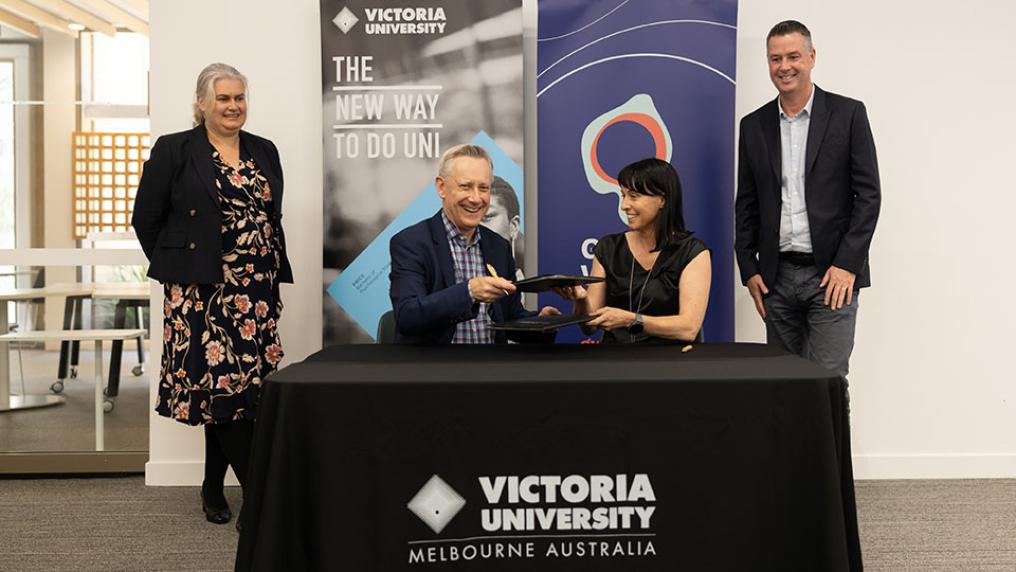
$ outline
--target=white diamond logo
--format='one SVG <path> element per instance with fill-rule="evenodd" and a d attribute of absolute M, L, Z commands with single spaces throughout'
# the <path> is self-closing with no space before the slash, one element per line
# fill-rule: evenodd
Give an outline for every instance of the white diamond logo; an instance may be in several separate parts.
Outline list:
<path fill-rule="evenodd" d="M 347 34 L 359 20 L 355 15 L 348 7 L 344 7 L 332 21 L 344 34 Z"/>
<path fill-rule="evenodd" d="M 407 507 L 436 533 L 440 533 L 466 503 L 464 499 L 435 473 L 417 493 L 408 504 Z"/>

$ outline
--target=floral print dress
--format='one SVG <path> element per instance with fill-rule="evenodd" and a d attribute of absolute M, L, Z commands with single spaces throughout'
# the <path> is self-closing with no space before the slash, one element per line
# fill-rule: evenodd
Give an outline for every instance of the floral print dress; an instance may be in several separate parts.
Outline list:
<path fill-rule="evenodd" d="M 250 157 L 243 154 L 239 168 L 230 167 L 215 151 L 212 156 L 216 172 L 216 185 L 222 213 L 222 239 L 224 284 L 165 284 L 163 360 L 156 410 L 159 414 L 190 425 L 227 422 L 255 417 L 261 381 L 275 370 L 283 355 L 276 324 L 282 311 L 277 278 L 281 247 L 270 216 L 274 209 L 269 184 Z"/>

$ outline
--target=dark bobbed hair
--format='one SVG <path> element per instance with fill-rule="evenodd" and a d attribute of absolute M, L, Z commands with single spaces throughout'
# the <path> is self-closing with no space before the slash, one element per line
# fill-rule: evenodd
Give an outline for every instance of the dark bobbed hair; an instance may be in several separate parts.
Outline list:
<path fill-rule="evenodd" d="M 664 204 L 655 221 L 656 233 L 656 244 L 653 251 L 662 250 L 665 246 L 683 239 L 692 233 L 685 228 L 682 199 L 682 187 L 678 173 L 670 163 L 656 158 L 647 158 L 630 164 L 621 169 L 617 179 L 621 187 L 642 195 L 657 196 L 664 198 Z"/>
<path fill-rule="evenodd" d="M 520 216 L 520 205 L 516 193 L 510 184 L 500 177 L 494 176 L 491 188 L 491 197 L 499 200 L 507 212 L 509 219 L 516 216 Z"/>

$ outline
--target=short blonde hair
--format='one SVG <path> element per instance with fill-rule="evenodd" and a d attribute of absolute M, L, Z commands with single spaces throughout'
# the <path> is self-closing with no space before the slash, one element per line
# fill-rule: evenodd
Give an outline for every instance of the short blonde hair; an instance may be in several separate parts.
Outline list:
<path fill-rule="evenodd" d="M 212 63 L 205 67 L 200 73 L 197 80 L 193 104 L 192 103 L 195 126 L 204 122 L 204 114 L 199 101 L 214 98 L 214 88 L 215 82 L 221 79 L 236 79 L 242 82 L 245 94 L 248 89 L 247 78 L 235 68 L 223 63 Z"/>
<path fill-rule="evenodd" d="M 461 157 L 469 157 L 486 160 L 493 171 L 493 166 L 491 157 L 485 149 L 479 146 L 471 144 L 460 144 L 447 149 L 441 156 L 438 175 L 442 177 L 447 177 L 451 162 L 455 159 Z"/>

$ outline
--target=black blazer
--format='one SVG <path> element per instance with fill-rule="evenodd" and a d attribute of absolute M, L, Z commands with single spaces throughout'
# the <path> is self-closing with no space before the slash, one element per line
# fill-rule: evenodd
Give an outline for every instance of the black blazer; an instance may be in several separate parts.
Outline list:
<path fill-rule="evenodd" d="M 831 264 L 856 274 L 855 289 L 870 286 L 868 252 L 880 210 L 881 193 L 875 145 L 863 102 L 824 91 L 816 85 L 806 148 L 805 196 L 815 263 L 824 272 Z M 735 252 L 743 283 L 753 275 L 760 274 L 769 287 L 774 283 L 778 266 L 782 175 L 778 98 L 770 102 L 743 118 L 740 125 L 738 186 L 735 206 L 736 218 Z"/>
<path fill-rule="evenodd" d="M 400 231 L 390 241 L 391 256 L 390 293 L 396 321 L 396 343 L 445 344 L 451 343 L 458 323 L 477 317 L 479 303 L 472 303 L 467 282 L 455 283 L 454 264 L 446 231 L 439 211 L 436 215 Z M 485 264 L 491 264 L 501 276 L 514 277 L 516 270 L 509 243 L 496 233 L 481 225 L 477 228 Z M 537 315 L 522 306 L 520 296 L 517 292 L 489 305 L 489 315 L 494 323 Z M 506 343 L 508 338 L 521 342 L 553 342 L 556 333 L 547 335 L 513 332 L 507 337 L 504 331 L 494 330 L 495 343 Z"/>
<path fill-rule="evenodd" d="M 148 276 L 163 283 L 210 284 L 223 282 L 221 231 L 222 214 L 219 204 L 214 163 L 211 156 L 214 150 L 207 137 L 205 126 L 201 124 L 191 130 L 160 136 L 152 148 L 149 159 L 145 163 L 136 198 L 132 220 L 138 239 L 150 263 Z M 286 253 L 281 221 L 283 178 L 278 151 L 271 141 L 246 132 L 240 131 L 241 146 L 249 152 L 269 183 L 272 191 L 274 212 L 270 213 L 274 231 L 279 237 L 282 248 L 278 279 L 283 282 L 293 282 L 292 271 Z"/>

